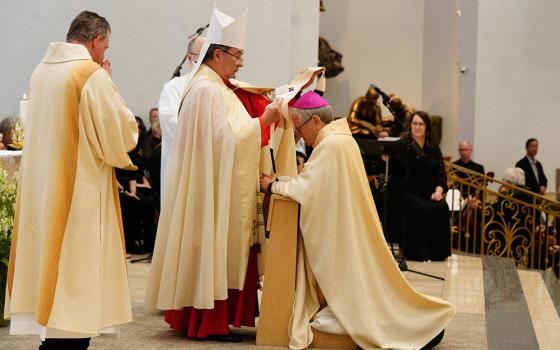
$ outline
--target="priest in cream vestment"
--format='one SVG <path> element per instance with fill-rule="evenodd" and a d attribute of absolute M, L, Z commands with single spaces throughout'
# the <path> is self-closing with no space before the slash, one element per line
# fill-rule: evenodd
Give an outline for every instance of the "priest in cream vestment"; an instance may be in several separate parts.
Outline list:
<path fill-rule="evenodd" d="M 455 307 L 446 301 L 418 293 L 408 283 L 399 270 L 385 241 L 372 197 L 358 146 L 353 138 L 346 119 L 333 120 L 332 111 L 327 101 L 313 91 L 302 95 L 290 110 L 295 130 L 314 149 L 301 174 L 295 177 L 281 177 L 279 182 L 267 176 L 261 177 L 261 189 L 289 197 L 301 204 L 300 226 L 302 239 L 298 246 L 298 260 L 295 304 L 290 329 L 290 347 L 296 349 L 306 348 L 312 341 L 310 323 L 320 307 L 315 286 L 319 286 L 332 312 L 346 333 L 362 348 L 420 349 L 438 337 L 455 312 Z"/>
<path fill-rule="evenodd" d="M 200 59 L 190 75 L 179 112 L 177 133 L 168 161 L 162 206 L 146 299 L 146 308 L 167 310 L 165 319 L 171 327 L 193 338 L 208 338 L 223 341 L 240 341 L 238 336 L 229 334 L 229 326 L 254 325 L 258 276 L 256 266 L 255 230 L 256 226 L 260 146 L 262 129 L 279 119 L 280 102 L 276 101 L 268 107 L 260 118 L 252 118 L 227 82 L 243 65 L 244 32 L 246 13 L 234 19 L 214 9 L 206 39 L 200 54 Z"/>
<path fill-rule="evenodd" d="M 126 261 L 118 193 L 113 168 L 133 167 L 127 153 L 136 145 L 138 133 L 134 117 L 119 94 L 107 70 L 102 68 L 101 64 L 110 71 L 108 62 L 104 60 L 104 53 L 109 45 L 110 27 L 106 20 L 95 13 L 84 11 L 73 20 L 66 42 L 56 42 L 49 45 L 46 54 L 33 73 L 29 88 L 29 113 L 25 127 L 25 143 L 21 167 L 8 275 L 5 315 L 11 319 L 10 334 L 39 334 L 44 341 L 40 349 L 87 349 L 89 338 L 105 332 L 116 332 L 114 327 L 132 320 L 127 277 Z"/>

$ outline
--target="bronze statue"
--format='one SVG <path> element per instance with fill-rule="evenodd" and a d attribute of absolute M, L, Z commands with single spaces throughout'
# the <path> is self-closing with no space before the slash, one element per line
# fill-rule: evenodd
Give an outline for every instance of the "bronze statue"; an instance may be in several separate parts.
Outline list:
<path fill-rule="evenodd" d="M 364 96 L 361 96 L 355 99 L 351 107 L 348 117 L 348 121 L 353 135 L 367 135 L 377 137 L 378 132 L 382 129 L 382 120 L 381 109 L 378 101 L 379 95 L 373 88 L 369 88 Z"/>
<path fill-rule="evenodd" d="M 341 73 L 344 69 L 341 62 L 342 58 L 342 54 L 331 48 L 330 44 L 323 38 L 319 36 L 319 54 L 318 52 L 319 60 L 319 66 L 326 68 L 325 74 L 326 78 L 331 78 L 336 76 Z"/>

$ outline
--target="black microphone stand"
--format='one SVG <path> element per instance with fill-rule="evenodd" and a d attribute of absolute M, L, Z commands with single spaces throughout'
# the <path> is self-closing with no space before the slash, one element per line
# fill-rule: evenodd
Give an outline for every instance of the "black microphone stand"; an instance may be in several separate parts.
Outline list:
<path fill-rule="evenodd" d="M 198 36 L 202 35 L 205 29 L 209 27 L 209 24 L 199 28 L 192 34 L 188 36 L 189 41 L 190 40 Z M 180 72 L 182 68 L 182 66 L 186 60 L 187 56 L 185 55 L 180 63 L 176 68 L 172 76 L 172 79 L 176 77 L 180 77 Z"/>
<path fill-rule="evenodd" d="M 389 237 L 389 242 L 391 246 L 391 251 L 401 271 L 407 271 L 440 280 L 446 280 L 442 277 L 436 276 L 408 268 L 405 256 L 406 238 L 406 228 L 408 219 L 407 214 L 408 205 L 406 197 L 404 198 L 403 209 L 402 244 L 400 248 L 402 257 L 395 256 L 393 244 L 391 240 L 391 233 L 385 235 Z M 405 155 L 406 159 L 405 164 L 405 176 L 403 193 L 403 197 L 406 195 L 409 178 L 409 158 L 412 149 L 418 155 L 424 156 L 423 150 L 416 144 L 414 140 L 409 141 L 411 142 L 406 142 L 406 148 Z M 385 169 L 385 177 L 382 183 L 383 198 L 384 206 L 384 225 L 387 231 L 390 231 L 387 224 L 388 216 L 388 187 L 389 159 L 390 155 L 386 152 L 387 158 Z M 374 84 L 369 85 L 374 88 L 381 96 L 384 105 L 394 117 L 402 130 L 405 130 L 403 123 L 397 116 L 390 104 L 390 98 Z"/>

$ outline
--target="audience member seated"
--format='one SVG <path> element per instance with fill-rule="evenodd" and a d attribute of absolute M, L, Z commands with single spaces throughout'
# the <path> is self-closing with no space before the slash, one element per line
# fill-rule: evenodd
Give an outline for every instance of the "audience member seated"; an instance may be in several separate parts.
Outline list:
<path fill-rule="evenodd" d="M 430 260 L 445 260 L 450 254 L 450 233 L 449 210 L 447 203 L 443 199 L 443 193 L 447 190 L 446 177 L 441 151 L 438 146 L 432 143 L 432 132 L 430 119 L 427 113 L 420 111 L 414 113 L 411 119 L 407 124 L 402 139 L 410 144 L 412 150 L 422 151 L 424 155 L 410 153 L 392 156 L 390 164 L 392 177 L 390 184 L 390 231 L 394 240 L 399 244 L 408 258 L 421 261 Z"/>
<path fill-rule="evenodd" d="M 151 185 L 145 176 L 146 164 L 143 158 L 139 144 L 128 154 L 132 161 L 139 169 L 135 171 L 116 169 L 116 175 L 119 187 L 122 214 L 124 231 L 125 235 L 126 249 L 128 253 L 137 253 L 152 252 L 155 239 L 157 211 L 157 199 Z M 136 118 L 140 135 L 139 140 L 144 139 L 145 129 L 143 121 L 138 117 Z"/>
<path fill-rule="evenodd" d="M 147 168 L 149 177 L 149 181 L 157 198 L 157 206 L 159 211 L 160 195 L 161 166 L 161 161 L 162 131 L 159 122 L 155 122 L 153 126 L 152 125 L 153 130 L 152 141 L 155 145 L 153 145 L 152 149 L 152 153 L 151 157 L 147 161 Z"/>
<path fill-rule="evenodd" d="M 457 165 L 468 169 L 478 173 L 484 175 L 484 166 L 475 162 L 471 160 L 472 152 L 472 145 L 467 140 L 463 140 L 459 145 L 458 149 L 460 158 L 453 163 Z M 466 174 L 462 173 L 464 176 L 457 174 L 461 177 L 466 177 Z"/>
<path fill-rule="evenodd" d="M 140 254 L 145 252 L 152 253 L 155 239 L 156 219 L 156 200 L 151 187 L 146 178 L 138 171 L 132 171 L 117 169 L 116 172 L 120 195 L 122 217 L 125 236 L 126 247 L 127 253 Z"/>
<path fill-rule="evenodd" d="M 0 124 L 0 133 L 2 136 L 1 142 L 4 146 L 4 149 L 9 150 L 17 150 L 17 149 L 11 146 L 12 142 L 12 131 L 14 127 L 17 122 L 17 118 L 13 117 L 5 117 Z"/>
<path fill-rule="evenodd" d="M 523 169 L 525 173 L 525 181 L 526 185 L 532 192 L 543 195 L 545 194 L 547 186 L 547 179 L 544 173 L 542 165 L 535 157 L 538 151 L 539 142 L 536 138 L 531 138 L 526 141 L 525 149 L 526 147 L 526 156 L 524 157 L 516 163 L 516 167 Z"/>
<path fill-rule="evenodd" d="M 502 185 L 498 191 L 504 196 L 499 196 L 498 201 L 491 206 L 491 210 L 486 212 L 486 220 L 489 224 L 486 229 L 486 244 L 489 250 L 495 255 L 506 256 L 509 249 L 514 259 L 525 267 L 545 269 L 552 266 L 555 273 L 558 274 L 559 253 L 555 246 L 556 242 L 552 227 L 548 227 L 538 212 L 527 206 L 533 202 L 532 196 L 520 189 L 530 190 L 525 185 L 526 177 L 522 168 L 509 168 L 505 171 L 503 181 L 510 185 Z M 509 247 L 507 242 L 511 242 Z"/>
<path fill-rule="evenodd" d="M 151 126 L 150 130 L 146 134 L 143 138 L 141 145 L 140 143 L 141 151 L 141 155 L 144 163 L 147 167 L 154 152 L 155 148 L 161 145 L 162 136 L 161 129 L 159 122 L 155 121 Z"/>

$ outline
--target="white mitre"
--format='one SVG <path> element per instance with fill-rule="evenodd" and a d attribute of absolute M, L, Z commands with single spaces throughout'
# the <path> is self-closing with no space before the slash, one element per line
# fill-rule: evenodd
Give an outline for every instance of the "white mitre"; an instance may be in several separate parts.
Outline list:
<path fill-rule="evenodd" d="M 202 47 L 196 64 L 190 73 L 186 85 L 187 85 L 198 70 L 211 44 L 216 44 L 223 45 L 240 49 L 244 49 L 247 17 L 247 9 L 236 19 L 225 14 L 217 9 L 215 4 L 211 17 L 209 26 L 206 37 L 206 41 Z"/>

